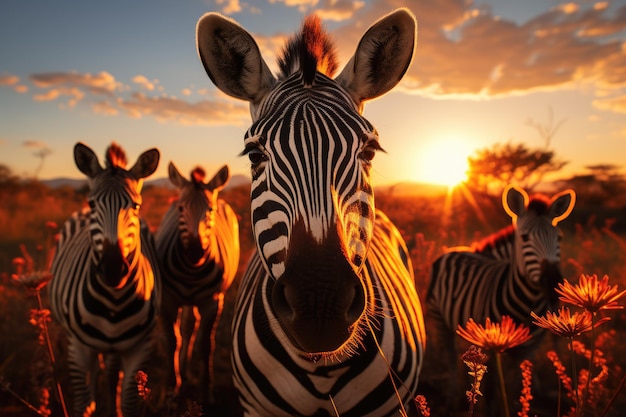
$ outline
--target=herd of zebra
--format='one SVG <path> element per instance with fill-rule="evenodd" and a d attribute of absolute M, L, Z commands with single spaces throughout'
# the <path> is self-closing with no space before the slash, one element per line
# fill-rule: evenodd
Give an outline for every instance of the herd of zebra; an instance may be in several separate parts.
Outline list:
<path fill-rule="evenodd" d="M 234 381 L 245 416 L 375 416 L 418 415 L 414 401 L 426 346 L 426 330 L 422 308 L 417 294 L 409 251 L 395 225 L 375 206 L 370 171 L 375 154 L 382 149 L 378 132 L 362 115 L 364 102 L 389 92 L 402 78 L 411 62 L 416 42 L 416 19 L 409 10 L 401 8 L 379 19 L 364 33 L 351 60 L 338 75 L 334 47 L 315 15 L 306 19 L 301 32 L 291 37 L 279 61 L 280 72 L 276 77 L 267 66 L 253 37 L 236 22 L 213 12 L 202 16 L 197 25 L 198 54 L 210 79 L 223 93 L 249 102 L 253 125 L 245 132 L 243 153 L 251 163 L 251 217 L 256 248 L 242 276 L 234 311 L 231 357 Z M 134 375 L 151 359 L 150 334 L 159 325 L 165 333 L 168 388 L 184 384 L 188 347 L 178 348 L 175 323 L 183 310 L 193 308 L 201 315 L 195 338 L 186 341 L 202 354 L 199 380 L 208 385 L 215 331 L 226 292 L 236 275 L 239 258 L 239 228 L 235 212 L 217 195 L 230 176 L 226 166 L 207 182 L 204 170 L 196 168 L 186 180 L 171 162 L 167 173 L 179 192 L 154 236 L 140 216 L 142 182 L 157 169 L 160 153 L 154 148 L 143 153 L 129 170 L 123 149 L 115 143 L 107 149 L 104 168 L 90 147 L 80 143 L 74 147 L 74 162 L 89 181 L 88 207 L 72 215 L 62 227 L 52 268 L 54 277 L 49 287 L 52 316 L 64 327 L 68 338 L 68 365 L 77 417 L 94 411 L 98 353 L 104 356 L 107 374 L 115 378 L 122 369 L 121 409 L 124 416 L 137 416 L 139 403 Z M 530 325 L 529 310 L 541 312 L 554 304 L 553 286 L 560 280 L 557 223 L 568 215 L 574 205 L 574 192 L 568 191 L 551 198 L 529 196 L 517 187 L 508 187 L 502 200 L 514 223 L 478 247 L 451 251 L 434 262 L 426 309 L 437 313 L 452 338 L 455 328 L 472 316 L 475 320 L 507 314 Z"/>

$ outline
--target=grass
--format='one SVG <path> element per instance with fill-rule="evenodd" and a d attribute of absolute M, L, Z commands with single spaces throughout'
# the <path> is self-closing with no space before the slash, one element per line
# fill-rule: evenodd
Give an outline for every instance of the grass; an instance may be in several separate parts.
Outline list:
<path fill-rule="evenodd" d="M 0 340 L 0 380 L 6 389 L 0 391 L 0 414 L 8 416 L 35 414 L 26 404 L 41 412 L 50 411 L 52 416 L 63 416 L 64 411 L 55 386 L 69 387 L 65 361 L 66 347 L 61 329 L 55 323 L 44 320 L 55 361 L 54 367 L 44 341 L 41 345 L 41 318 L 34 318 L 35 325 L 30 325 L 31 310 L 47 310 L 46 287 L 40 290 L 41 307 L 23 285 L 18 285 L 9 276 L 15 270 L 10 260 L 23 255 L 20 245 L 24 244 L 34 259 L 45 259 L 42 242 L 46 241 L 45 223 L 50 220 L 61 224 L 70 212 L 81 207 L 82 196 L 68 190 L 47 190 L 33 184 L 11 191 L 12 203 L 0 206 L 0 217 L 4 232 L 0 239 L 0 334 L 9 335 Z M 511 415 L 558 417 L 565 415 L 593 417 L 617 417 L 626 406 L 623 384 L 626 362 L 621 350 L 626 344 L 626 315 L 622 309 L 601 313 L 611 317 L 611 321 L 577 337 L 577 344 L 548 337 L 541 341 L 532 359 L 532 371 L 528 366 L 524 372 L 504 351 L 502 364 Z M 419 295 L 424 300 L 429 276 L 428 266 L 441 252 L 443 247 L 465 244 L 505 226 L 509 220 L 496 203 L 479 200 L 485 211 L 479 217 L 470 208 L 455 206 L 442 229 L 444 197 L 393 197 L 377 194 L 377 206 L 386 212 L 402 232 L 410 249 Z M 576 208 L 571 217 L 563 222 L 562 259 L 564 276 L 572 282 L 582 274 L 609 275 L 613 284 L 626 289 L 626 226 L 603 213 L 577 217 Z M 241 413 L 232 383 L 229 355 L 232 308 L 238 287 L 238 278 L 226 295 L 224 312 L 217 334 L 218 349 L 215 354 L 215 404 L 199 404 L 189 397 L 176 401 L 164 391 L 158 365 L 165 359 L 158 353 L 143 381 L 144 415 L 187 416 L 202 415 L 237 416 Z M 240 274 L 254 249 L 249 218 L 249 187 L 225 190 L 223 197 L 239 212 L 242 250 Z M 424 387 L 443 378 L 435 364 L 424 369 L 416 405 L 423 414 L 440 415 L 438 393 Z M 149 223 L 156 228 L 172 194 L 171 190 L 146 188 L 142 212 L 147 214 Z M 484 412 L 484 403 L 496 400 L 497 391 L 475 389 L 474 416 Z M 459 355 L 455 364 L 458 373 L 466 375 L 464 390 L 471 391 L 476 384 Z M 468 415 L 470 404 L 462 393 L 459 398 L 460 405 L 457 415 Z M 71 391 L 62 391 L 67 403 L 71 403 Z M 492 225 L 482 224 L 479 218 L 491 218 Z M 496 375 L 496 368 L 487 370 L 487 375 Z"/>

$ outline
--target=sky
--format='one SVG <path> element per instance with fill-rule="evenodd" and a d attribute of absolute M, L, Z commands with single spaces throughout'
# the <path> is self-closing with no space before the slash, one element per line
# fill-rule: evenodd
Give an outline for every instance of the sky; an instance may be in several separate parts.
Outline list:
<path fill-rule="evenodd" d="M 185 173 L 199 165 L 211 174 L 227 163 L 232 174 L 250 175 L 248 158 L 238 156 L 243 148 L 243 136 L 251 122 L 247 103 L 226 96 L 213 86 L 197 56 L 194 26 L 205 12 L 218 11 L 236 20 L 254 36 L 270 69 L 278 68 L 275 62 L 286 38 L 298 30 L 304 17 L 314 11 L 321 17 L 336 45 L 341 69 L 353 53 L 362 35 L 373 22 L 401 5 L 409 8 L 418 20 L 418 41 L 412 64 L 401 83 L 389 93 L 365 104 L 364 114 L 378 130 L 385 153 L 379 153 L 373 162 L 373 175 L 376 186 L 406 181 L 440 183 L 474 151 L 510 142 L 534 148 L 550 147 L 559 159 L 569 162 L 559 174 L 565 177 L 586 172 L 585 167 L 597 164 L 626 165 L 626 1 L 473 0 L 279 0 L 257 1 L 231 0 L 119 0 L 97 1 L 3 0 L 0 16 L 0 165 L 8 166 L 15 175 L 31 178 L 83 177 L 74 164 L 72 147 L 79 141 L 91 147 L 102 160 L 106 147 L 114 140 L 126 150 L 130 166 L 143 151 L 156 146 L 161 152 L 161 163 L 153 178 L 166 177 L 169 160 Z M 540 132 L 540 127 L 555 127 L 549 141 Z"/>

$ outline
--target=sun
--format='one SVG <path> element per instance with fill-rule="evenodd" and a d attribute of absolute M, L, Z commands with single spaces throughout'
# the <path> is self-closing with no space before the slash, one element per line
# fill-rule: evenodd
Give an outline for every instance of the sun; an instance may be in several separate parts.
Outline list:
<path fill-rule="evenodd" d="M 467 158 L 472 154 L 473 150 L 472 144 L 458 138 L 442 138 L 434 139 L 420 149 L 416 176 L 420 181 L 432 184 L 452 187 L 456 186 L 467 179 L 468 163 Z"/>

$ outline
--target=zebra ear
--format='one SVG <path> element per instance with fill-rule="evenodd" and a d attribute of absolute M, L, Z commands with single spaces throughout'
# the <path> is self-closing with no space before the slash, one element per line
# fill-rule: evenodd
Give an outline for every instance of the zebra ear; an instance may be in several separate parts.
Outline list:
<path fill-rule="evenodd" d="M 417 23 L 413 14 L 406 8 L 400 8 L 377 21 L 368 30 L 361 39 L 354 55 L 336 79 L 338 83 L 348 90 L 355 102 L 361 107 L 363 102 L 377 97 L 384 94 L 393 88 L 402 78 L 410 65 L 416 44 L 417 34 Z"/>
<path fill-rule="evenodd" d="M 211 191 L 219 191 L 224 188 L 230 177 L 228 165 L 224 165 L 207 184 L 206 188 Z"/>
<path fill-rule="evenodd" d="M 261 55 L 257 44 L 249 33 L 236 22 L 217 13 L 207 13 L 199 19 L 196 29 L 196 46 L 201 61 L 211 81 L 221 90 L 228 95 L 251 102 L 257 105 L 275 83 L 275 79 Z"/>
<path fill-rule="evenodd" d="M 168 165 L 168 176 L 170 181 L 173 185 L 179 189 L 183 187 L 185 184 L 189 182 L 187 179 L 182 176 L 175 165 L 170 161 Z"/>
<path fill-rule="evenodd" d="M 514 219 L 521 215 L 525 213 L 529 201 L 529 197 L 527 193 L 522 189 L 514 185 L 508 185 L 504 190 L 502 198 L 503 206 L 508 215 Z"/>
<path fill-rule="evenodd" d="M 80 171 L 88 177 L 93 178 L 103 171 L 103 169 L 99 163 L 98 159 L 93 150 L 84 144 L 79 142 L 75 144 L 74 151 L 74 158 L 76 165 Z"/>
<path fill-rule="evenodd" d="M 551 200 L 550 208 L 549 210 L 550 214 L 553 218 L 552 225 L 555 226 L 561 221 L 568 217 L 573 209 L 575 204 L 576 196 L 574 190 L 568 189 L 554 196 Z"/>
<path fill-rule="evenodd" d="M 159 161 L 160 156 L 160 152 L 155 148 L 146 151 L 140 155 L 137 161 L 133 167 L 128 171 L 137 179 L 141 179 L 150 176 L 157 169 Z"/>

